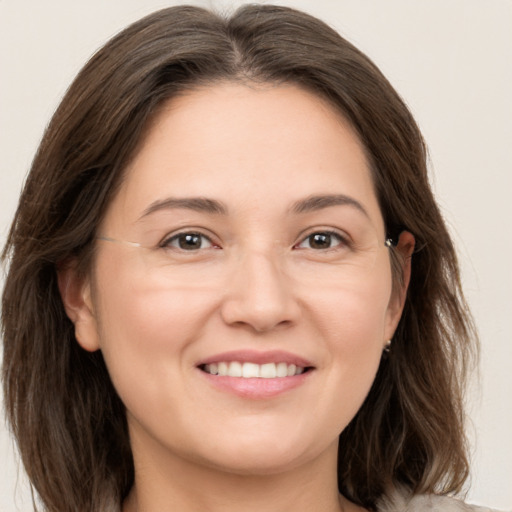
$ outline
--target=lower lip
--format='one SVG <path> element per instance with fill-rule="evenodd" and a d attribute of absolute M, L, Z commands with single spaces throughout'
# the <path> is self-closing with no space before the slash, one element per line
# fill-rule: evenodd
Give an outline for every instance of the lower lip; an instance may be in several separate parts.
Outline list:
<path fill-rule="evenodd" d="M 272 398 L 292 390 L 303 384 L 313 372 L 313 369 L 301 374 L 288 377 L 272 378 L 246 378 L 223 376 L 213 375 L 203 371 L 199 370 L 209 383 L 218 389 L 244 398 L 255 399 L 265 399 Z"/>

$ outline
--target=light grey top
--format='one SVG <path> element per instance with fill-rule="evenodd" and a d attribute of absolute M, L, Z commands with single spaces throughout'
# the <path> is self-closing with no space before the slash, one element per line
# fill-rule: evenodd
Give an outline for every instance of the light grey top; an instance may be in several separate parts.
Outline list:
<path fill-rule="evenodd" d="M 450 496 L 430 495 L 412 495 L 398 490 L 390 495 L 388 498 L 382 500 L 378 505 L 378 512 L 499 512 L 488 508 L 468 504 L 461 500 Z"/>

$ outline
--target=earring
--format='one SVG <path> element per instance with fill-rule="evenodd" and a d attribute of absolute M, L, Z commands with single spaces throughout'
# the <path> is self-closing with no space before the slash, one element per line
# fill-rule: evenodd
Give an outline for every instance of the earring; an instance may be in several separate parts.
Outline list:
<path fill-rule="evenodd" d="M 384 345 L 383 350 L 384 353 L 388 354 L 390 351 L 392 341 L 391 340 L 387 340 Z"/>

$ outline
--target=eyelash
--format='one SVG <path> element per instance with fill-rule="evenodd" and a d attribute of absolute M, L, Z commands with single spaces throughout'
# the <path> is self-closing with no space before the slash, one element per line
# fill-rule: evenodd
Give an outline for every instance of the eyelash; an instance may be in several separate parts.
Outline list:
<path fill-rule="evenodd" d="M 201 249 L 216 249 L 221 247 L 218 244 L 214 243 L 210 237 L 198 231 L 182 231 L 165 238 L 158 246 L 164 249 L 174 249 L 185 252 L 195 252 Z M 310 233 L 301 239 L 301 241 L 293 245 L 293 249 L 311 249 L 317 251 L 312 247 L 301 247 L 302 244 L 316 235 L 323 235 L 331 238 L 335 238 L 338 242 L 334 247 L 316 249 L 319 251 L 325 251 L 334 250 L 340 246 L 350 246 L 348 239 L 337 231 L 329 230 L 318 230 Z M 180 237 L 188 237 L 186 236 L 201 237 L 202 240 L 200 248 L 187 250 L 182 247 L 176 247 L 171 244 L 175 241 L 179 243 Z M 202 247 L 204 239 L 208 241 L 210 247 Z"/>
<path fill-rule="evenodd" d="M 179 242 L 180 237 L 185 237 L 189 236 L 196 237 L 201 237 L 202 241 L 207 240 L 210 245 L 211 246 L 206 248 L 219 248 L 219 246 L 212 241 L 210 237 L 198 231 L 183 231 L 172 235 L 164 239 L 159 245 L 162 249 L 167 249 L 171 248 L 185 252 L 196 252 L 193 250 L 188 250 L 181 247 L 171 246 L 172 242 L 176 241 Z M 202 247 L 203 243 L 201 241 L 201 246 L 197 249 L 205 249 L 205 247 Z"/>
<path fill-rule="evenodd" d="M 336 231 L 330 230 L 319 230 L 310 233 L 306 236 L 297 244 L 292 247 L 297 248 L 301 248 L 300 246 L 309 239 L 310 239 L 316 235 L 322 235 L 333 238 L 337 239 L 338 242 L 335 246 L 321 249 L 317 249 L 320 251 L 321 250 L 325 251 L 334 250 L 340 246 L 348 247 L 350 245 L 347 237 Z M 309 249 L 313 249 L 312 247 L 308 247 Z"/>

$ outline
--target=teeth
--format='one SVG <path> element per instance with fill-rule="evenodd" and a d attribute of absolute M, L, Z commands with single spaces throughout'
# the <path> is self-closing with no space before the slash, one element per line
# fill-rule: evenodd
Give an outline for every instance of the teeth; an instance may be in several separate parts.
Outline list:
<path fill-rule="evenodd" d="M 231 362 L 223 362 L 208 364 L 203 367 L 204 371 L 213 375 L 248 378 L 282 378 L 302 374 L 305 369 L 292 364 L 288 364 L 283 362 L 279 363 L 268 363 L 260 365 L 253 363 L 247 362 L 243 364 L 237 361 Z"/>
<path fill-rule="evenodd" d="M 224 362 L 220 362 L 219 364 L 218 362 L 218 375 L 220 376 L 224 376 L 228 375 L 228 364 Z"/>
<path fill-rule="evenodd" d="M 252 363 L 244 363 L 242 366 L 242 375 L 244 378 L 248 378 L 259 377 L 260 375 L 260 369 L 259 365 Z M 237 376 L 232 374 L 232 373 L 228 371 L 228 375 L 231 376 Z M 233 363 L 229 364 L 230 370 Z M 237 364 L 239 363 L 234 363 Z"/>
<path fill-rule="evenodd" d="M 228 367 L 228 375 L 234 377 L 242 377 L 243 373 L 243 368 L 241 363 L 237 362 L 231 362 Z"/>
<path fill-rule="evenodd" d="M 259 374 L 261 378 L 275 378 L 277 373 L 276 367 L 276 363 L 269 363 L 261 365 Z"/>
<path fill-rule="evenodd" d="M 276 376 L 279 377 L 284 377 L 288 376 L 288 365 L 285 363 L 278 363 L 276 366 Z"/>

